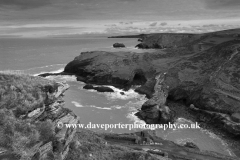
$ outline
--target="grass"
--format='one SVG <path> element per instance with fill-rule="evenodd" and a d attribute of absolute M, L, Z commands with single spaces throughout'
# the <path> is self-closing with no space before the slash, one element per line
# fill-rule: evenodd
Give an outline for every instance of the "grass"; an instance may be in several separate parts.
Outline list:
<path fill-rule="evenodd" d="M 55 133 L 53 126 L 53 123 L 49 120 L 37 123 L 30 119 L 25 119 L 20 117 L 25 116 L 30 112 L 37 108 L 42 107 L 48 100 L 50 96 L 48 96 L 47 92 L 52 93 L 56 90 L 58 86 L 54 81 L 50 81 L 39 77 L 34 77 L 29 75 L 21 74 L 22 73 L 17 74 L 12 72 L 0 72 L 0 147 L 4 148 L 11 151 L 16 154 L 25 155 L 31 152 L 32 147 L 37 143 L 41 141 L 50 141 Z"/>
<path fill-rule="evenodd" d="M 17 115 L 16 114 L 17 118 L 19 116 L 42 106 L 47 97 L 46 91 L 47 93 L 47 91 L 51 93 L 52 92 L 57 88 L 57 85 L 52 81 L 46 80 L 40 77 L 35 77 L 27 75 L 21 74 L 14 74 L 10 73 L 0 73 L 0 109 L 5 108 L 13 110 Z"/>

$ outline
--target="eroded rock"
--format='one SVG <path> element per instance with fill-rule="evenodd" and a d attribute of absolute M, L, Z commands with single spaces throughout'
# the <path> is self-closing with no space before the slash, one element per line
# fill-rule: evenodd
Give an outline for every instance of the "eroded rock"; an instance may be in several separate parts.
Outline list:
<path fill-rule="evenodd" d="M 114 46 L 112 47 L 117 48 L 125 48 L 125 45 L 122 43 L 116 43 L 112 45 Z"/>
<path fill-rule="evenodd" d="M 82 88 L 87 89 L 91 89 L 95 90 L 99 92 L 114 92 L 114 90 L 112 88 L 104 86 L 101 86 L 95 87 L 92 85 L 86 84 L 88 85 L 86 85 Z"/>

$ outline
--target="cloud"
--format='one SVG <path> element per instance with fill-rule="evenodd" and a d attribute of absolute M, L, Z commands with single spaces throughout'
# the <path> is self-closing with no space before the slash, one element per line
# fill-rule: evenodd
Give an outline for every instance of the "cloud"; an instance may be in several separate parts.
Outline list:
<path fill-rule="evenodd" d="M 154 22 L 149 25 L 149 26 L 153 27 L 157 25 L 157 22 Z"/>
<path fill-rule="evenodd" d="M 204 27 L 210 27 L 208 28 L 213 27 L 218 27 L 220 25 L 212 24 L 208 24 L 206 25 L 201 26 Z"/>
<path fill-rule="evenodd" d="M 43 7 L 41 6 L 49 5 L 51 4 L 51 0 L 0 0 L 0 6 L 3 7 L 8 6 L 19 7 L 23 9 L 34 8 Z"/>
<path fill-rule="evenodd" d="M 161 26 L 166 26 L 168 24 L 165 22 L 160 23 Z"/>
<path fill-rule="evenodd" d="M 227 8 L 231 9 L 229 8 L 233 9 L 234 8 L 239 9 L 240 5 L 240 0 L 204 0 L 206 4 L 207 7 L 213 9 L 218 9 Z"/>
<path fill-rule="evenodd" d="M 121 0 L 119 1 L 128 2 L 135 2 L 140 0 Z"/>

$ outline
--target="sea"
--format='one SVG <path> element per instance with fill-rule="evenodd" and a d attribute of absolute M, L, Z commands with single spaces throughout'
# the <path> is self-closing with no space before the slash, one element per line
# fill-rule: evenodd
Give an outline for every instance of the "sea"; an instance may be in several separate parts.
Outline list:
<path fill-rule="evenodd" d="M 66 64 L 72 60 L 82 52 L 89 51 L 109 51 L 113 52 L 120 51 L 144 53 L 146 50 L 137 49 L 135 47 L 139 42 L 134 38 L 125 39 L 125 38 L 118 39 L 112 38 L 110 39 L 104 36 L 100 37 L 92 37 L 64 38 L 0 38 L 0 71 L 8 71 L 36 76 L 41 73 L 51 72 L 55 73 L 63 71 Z M 65 107 L 70 108 L 74 113 L 80 117 L 80 122 L 85 125 L 94 124 L 145 124 L 145 122 L 137 118 L 135 114 L 141 106 L 147 99 L 144 95 L 140 95 L 134 91 L 134 87 L 126 92 L 109 85 L 114 91 L 114 93 L 100 93 L 93 90 L 87 90 L 83 89 L 84 83 L 76 81 L 76 77 L 72 76 L 49 76 L 48 79 L 52 79 L 58 81 L 66 81 L 70 86 L 69 90 L 65 93 L 64 99 L 65 101 Z M 192 142 L 198 145 L 200 149 L 212 151 L 227 155 L 233 155 L 227 144 L 216 135 L 206 130 L 199 128 L 201 129 L 169 129 L 165 130 L 161 129 L 155 129 L 158 136 L 164 139 L 170 140 L 180 144 L 187 142 Z M 129 133 L 139 131 L 142 129 L 116 128 L 108 129 L 95 127 L 91 125 L 92 126 L 91 130 L 98 132 L 119 133 Z M 117 42 L 126 44 L 126 48 L 118 49 L 113 48 L 112 45 Z M 186 119 L 179 118 L 176 123 L 189 124 L 194 123 Z M 124 92 L 124 96 L 120 93 Z M 147 50 L 149 52 L 154 50 Z"/>

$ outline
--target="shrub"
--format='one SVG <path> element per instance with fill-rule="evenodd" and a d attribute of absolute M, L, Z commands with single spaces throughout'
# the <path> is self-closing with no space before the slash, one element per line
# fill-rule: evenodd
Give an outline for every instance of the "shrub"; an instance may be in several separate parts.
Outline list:
<path fill-rule="evenodd" d="M 55 134 L 55 127 L 52 121 L 48 119 L 47 121 L 40 122 L 37 124 L 37 128 L 40 134 L 40 140 L 43 141 L 52 141 Z"/>
<path fill-rule="evenodd" d="M 30 124 L 29 121 L 16 119 L 13 114 L 11 110 L 1 109 L 0 112 L 0 117 L 1 115 L 0 122 L 0 146 L 13 150 L 15 153 L 20 154 L 24 151 L 25 151 L 32 147 L 39 139 L 39 134 L 34 124 Z"/>

